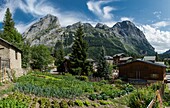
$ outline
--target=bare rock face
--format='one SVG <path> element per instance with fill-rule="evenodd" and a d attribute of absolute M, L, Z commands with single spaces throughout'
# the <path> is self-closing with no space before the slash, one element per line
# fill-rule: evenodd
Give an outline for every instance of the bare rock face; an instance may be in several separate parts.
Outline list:
<path fill-rule="evenodd" d="M 62 29 L 59 22 L 58 18 L 55 16 L 49 14 L 47 15 L 43 18 L 42 18 L 37 22 L 35 23 L 30 27 L 23 33 L 23 38 L 30 43 L 32 44 L 30 45 L 43 44 L 50 46 L 54 46 L 57 40 L 61 38 L 62 30 Z"/>
<path fill-rule="evenodd" d="M 124 43 L 124 45 L 127 50 L 131 50 L 131 51 L 139 53 L 140 52 L 145 52 L 149 54 L 154 54 L 154 52 L 155 54 L 154 49 L 150 44 L 145 37 L 144 33 L 133 24 L 132 22 L 128 21 L 122 21 L 124 22 L 119 22 L 115 24 L 112 28 L 112 29 L 115 34 L 115 35 L 119 37 L 122 43 Z"/>

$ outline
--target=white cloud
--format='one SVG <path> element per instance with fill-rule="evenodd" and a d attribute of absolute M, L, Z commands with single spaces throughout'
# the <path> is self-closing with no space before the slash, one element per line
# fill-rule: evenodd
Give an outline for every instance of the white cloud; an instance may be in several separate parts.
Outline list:
<path fill-rule="evenodd" d="M 102 1 L 88 1 L 87 4 L 89 10 L 99 17 L 100 20 L 110 20 L 113 18 L 113 14 L 110 12 L 117 9 L 116 8 L 108 6 L 104 6 L 102 5 L 107 4 L 113 0 L 109 0 L 105 1 L 104 0 Z"/>
<path fill-rule="evenodd" d="M 161 19 L 161 16 L 162 12 L 160 11 L 154 11 L 153 14 L 157 17 L 155 18 Z"/>
<path fill-rule="evenodd" d="M 154 24 L 151 25 L 154 26 L 156 28 L 166 27 L 166 26 L 170 25 L 170 22 L 164 21 L 159 21 L 161 22 L 157 22 Z"/>
<path fill-rule="evenodd" d="M 170 32 L 168 31 L 162 31 L 158 29 L 153 27 L 150 25 L 143 25 L 139 27 L 144 33 L 147 39 L 155 49 L 157 52 L 162 53 L 170 49 L 170 40 L 169 35 L 170 37 Z"/>
<path fill-rule="evenodd" d="M 33 24 L 37 21 L 36 20 L 28 24 L 25 24 L 21 22 L 15 25 L 16 29 L 17 27 L 18 32 L 22 33 Z"/>
<path fill-rule="evenodd" d="M 126 20 L 133 22 L 134 18 L 128 17 L 121 17 L 120 20 L 123 21 L 128 21 Z"/>
<path fill-rule="evenodd" d="M 1 17 L 0 18 L 0 22 L 3 22 L 4 16 L 7 8 L 10 8 L 11 13 L 14 14 L 15 12 L 15 10 L 17 6 L 16 7 L 17 3 L 17 0 L 16 1 L 10 0 L 4 0 L 5 4 L 0 6 L 0 13 Z"/>
<path fill-rule="evenodd" d="M 34 16 L 35 19 L 37 19 L 44 16 L 48 14 L 50 14 L 54 15 L 58 17 L 61 24 L 63 26 L 69 25 L 79 21 L 84 21 L 88 18 L 82 14 L 78 12 L 66 11 L 62 11 L 58 8 L 56 8 L 47 0 L 22 0 L 24 1 L 18 0 L 4 0 L 7 2 L 1 7 L 0 8 L 0 13 L 1 17 L 0 18 L 0 22 L 2 22 L 4 17 L 5 12 L 7 7 L 9 7 L 12 14 L 13 16 L 14 14 L 16 9 L 21 9 L 24 13 L 28 13 Z M 31 24 L 36 21 L 32 21 L 34 22 L 30 22 L 30 24 L 26 24 L 22 23 L 16 24 L 18 31 L 22 32 Z"/>

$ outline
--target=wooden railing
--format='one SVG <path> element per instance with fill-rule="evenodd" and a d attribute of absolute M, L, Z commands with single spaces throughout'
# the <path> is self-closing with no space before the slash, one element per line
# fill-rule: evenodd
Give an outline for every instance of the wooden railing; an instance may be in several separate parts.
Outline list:
<path fill-rule="evenodd" d="M 148 104 L 147 108 L 152 108 L 157 101 L 159 102 L 159 108 L 163 108 L 163 104 L 162 99 L 163 101 L 164 88 L 164 84 L 162 84 L 161 88 L 155 92 L 155 96 L 151 101 L 149 105 Z"/>

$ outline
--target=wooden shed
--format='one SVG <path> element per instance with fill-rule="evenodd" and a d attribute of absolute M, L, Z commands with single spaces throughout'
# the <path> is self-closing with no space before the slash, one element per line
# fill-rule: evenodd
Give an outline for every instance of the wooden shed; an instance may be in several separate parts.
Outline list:
<path fill-rule="evenodd" d="M 147 82 L 158 81 L 163 81 L 165 76 L 166 76 L 166 66 L 162 64 L 154 63 L 147 61 L 140 60 L 136 60 L 134 61 L 120 65 L 119 66 L 119 77 L 121 78 L 125 78 L 129 80 L 143 80 Z"/>

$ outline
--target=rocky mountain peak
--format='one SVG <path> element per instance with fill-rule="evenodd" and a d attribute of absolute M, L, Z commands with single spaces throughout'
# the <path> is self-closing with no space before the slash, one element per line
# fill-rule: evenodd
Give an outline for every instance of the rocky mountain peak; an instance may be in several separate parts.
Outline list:
<path fill-rule="evenodd" d="M 59 21 L 57 17 L 50 14 L 47 14 L 45 17 L 41 18 L 40 19 L 40 20 L 29 27 L 23 34 L 23 38 L 27 40 L 28 41 L 30 41 L 31 45 L 38 44 L 44 44 L 44 43 L 48 45 L 53 42 L 50 41 L 53 41 L 52 38 L 55 39 L 53 38 L 60 34 L 59 32 L 60 32 L 61 27 Z M 46 42 L 49 41 L 51 42 Z"/>
<path fill-rule="evenodd" d="M 136 36 L 144 38 L 145 36 L 142 31 L 135 26 L 135 24 L 134 24 L 130 21 L 124 21 L 116 23 L 113 27 L 112 27 L 115 32 L 123 36 L 127 36 L 136 37 Z"/>
<path fill-rule="evenodd" d="M 125 28 L 132 28 L 136 27 L 132 22 L 127 20 L 128 21 L 124 21 L 116 23 L 113 27 L 114 29 L 114 27 Z"/>
<path fill-rule="evenodd" d="M 79 22 L 75 23 L 66 27 L 68 29 L 75 29 L 79 27 L 81 25 L 85 28 L 93 28 L 93 27 L 90 23 L 86 23 Z"/>
<path fill-rule="evenodd" d="M 95 27 L 95 28 L 102 29 L 109 29 L 109 28 L 106 24 L 98 23 L 97 23 Z"/>

